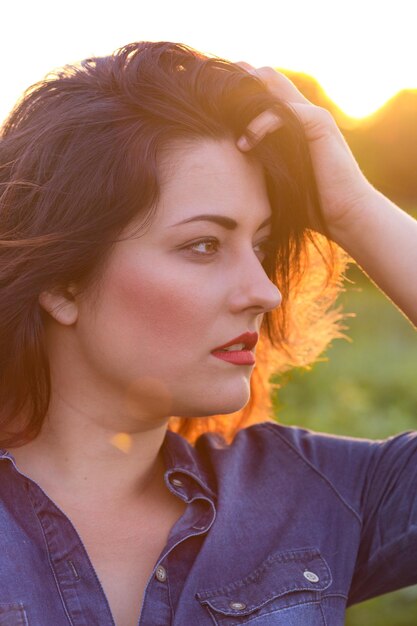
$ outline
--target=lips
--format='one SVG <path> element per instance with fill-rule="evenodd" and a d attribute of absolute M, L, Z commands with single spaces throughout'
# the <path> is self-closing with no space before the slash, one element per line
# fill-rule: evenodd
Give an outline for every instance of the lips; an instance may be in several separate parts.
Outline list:
<path fill-rule="evenodd" d="M 256 345 L 258 341 L 258 332 L 246 332 L 232 339 L 226 343 L 213 349 L 212 352 L 218 351 L 226 348 L 233 345 L 242 343 L 245 345 L 244 350 L 252 350 Z"/>

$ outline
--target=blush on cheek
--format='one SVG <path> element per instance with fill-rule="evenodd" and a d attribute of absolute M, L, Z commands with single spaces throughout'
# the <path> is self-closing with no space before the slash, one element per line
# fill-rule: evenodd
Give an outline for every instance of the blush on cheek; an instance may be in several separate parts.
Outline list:
<path fill-rule="evenodd" d="M 186 337 L 190 338 L 190 332 L 192 324 L 196 317 L 196 307 L 195 290 L 190 288 L 188 284 L 183 284 L 179 281 L 177 272 L 169 274 L 169 267 L 164 271 L 147 271 L 146 275 L 136 270 L 125 271 L 119 280 L 115 280 L 114 300 L 117 307 L 117 316 L 125 329 L 130 328 L 135 334 L 139 333 L 142 342 L 146 345 L 151 345 L 161 348 L 178 348 L 182 337 L 185 342 Z"/>

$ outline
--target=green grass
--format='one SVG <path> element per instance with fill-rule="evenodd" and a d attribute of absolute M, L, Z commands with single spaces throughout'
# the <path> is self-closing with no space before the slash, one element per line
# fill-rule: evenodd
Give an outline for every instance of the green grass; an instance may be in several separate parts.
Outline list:
<path fill-rule="evenodd" d="M 407 430 L 417 430 L 417 336 L 413 327 L 388 299 L 362 275 L 356 267 L 350 267 L 349 276 L 356 284 L 346 286 L 346 291 L 340 299 L 345 311 L 355 313 L 356 317 L 345 320 L 350 329 L 346 333 L 352 341 L 335 340 L 323 359 L 316 363 L 311 370 L 294 370 L 280 377 L 274 377 L 273 382 L 278 382 L 283 386 L 272 397 L 276 418 L 279 422 L 336 434 L 380 439 Z M 363 603 L 348 610 L 346 625 L 351 626 L 411 626 L 417 624 L 417 585 Z"/>

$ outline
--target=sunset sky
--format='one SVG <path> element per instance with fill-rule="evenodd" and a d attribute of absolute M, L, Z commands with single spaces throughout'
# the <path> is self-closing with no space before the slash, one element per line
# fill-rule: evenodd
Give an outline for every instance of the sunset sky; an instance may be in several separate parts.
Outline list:
<path fill-rule="evenodd" d="M 91 56 L 108 54 L 118 47 L 132 41 L 145 40 L 169 40 L 188 44 L 204 52 L 222 56 L 234 61 L 246 61 L 256 66 L 269 65 L 311 74 L 320 82 L 330 97 L 350 116 L 361 117 L 370 114 L 401 88 L 417 88 L 417 50 L 415 29 L 415 0 L 378 1 L 372 0 L 314 0 L 258 1 L 246 4 L 241 0 L 183 0 L 155 1 L 130 0 L 110 3 L 105 0 L 75 0 L 64 4 L 45 0 L 12 2 L 1 8 L 2 35 L 0 39 L 0 61 L 1 77 L 0 120 L 4 118 L 24 89 L 55 67 Z"/>

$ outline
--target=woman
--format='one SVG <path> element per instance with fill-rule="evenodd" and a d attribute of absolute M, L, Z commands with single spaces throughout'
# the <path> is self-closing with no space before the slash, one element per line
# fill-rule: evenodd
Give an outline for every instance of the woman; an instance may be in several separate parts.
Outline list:
<path fill-rule="evenodd" d="M 1 517 L 0 624 L 127 626 L 213 624 L 343 624 L 346 605 L 415 582 L 417 437 L 409 432 L 382 442 L 340 438 L 277 425 L 269 414 L 267 378 L 272 371 L 312 361 L 340 331 L 340 312 L 331 308 L 340 287 L 347 255 L 351 255 L 412 322 L 417 323 L 417 223 L 367 183 L 329 114 L 307 102 L 289 81 L 273 70 L 208 58 L 185 46 L 163 42 L 130 44 L 109 57 L 86 60 L 80 67 L 66 67 L 29 89 L 5 122 L 1 142 L 1 416 L 0 511 Z"/>

